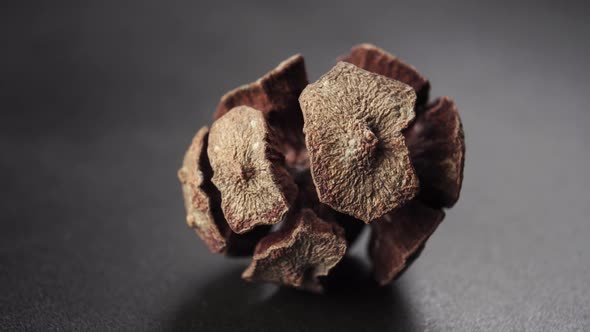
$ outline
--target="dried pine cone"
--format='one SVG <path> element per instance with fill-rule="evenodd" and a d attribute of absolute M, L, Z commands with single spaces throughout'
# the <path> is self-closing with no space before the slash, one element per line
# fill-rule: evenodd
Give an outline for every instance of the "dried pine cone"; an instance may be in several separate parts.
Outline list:
<path fill-rule="evenodd" d="M 199 130 L 187 152 L 178 175 L 182 184 L 188 223 L 212 252 L 235 256 L 253 256 L 252 262 L 241 276 L 246 280 L 272 282 L 312 291 L 322 291 L 318 277 L 326 276 L 341 259 L 366 224 L 371 224 L 372 232 L 369 247 L 377 281 L 384 286 L 395 278 L 419 255 L 426 241 L 444 218 L 444 209 L 453 206 L 458 199 L 462 181 L 465 148 L 462 125 L 455 104 L 447 96 L 428 103 L 429 82 L 413 68 L 392 55 L 372 45 L 363 44 L 356 47 L 315 83 L 308 84 L 303 58 L 300 54 L 289 58 L 257 81 L 229 92 L 222 97 L 211 127 Z"/>

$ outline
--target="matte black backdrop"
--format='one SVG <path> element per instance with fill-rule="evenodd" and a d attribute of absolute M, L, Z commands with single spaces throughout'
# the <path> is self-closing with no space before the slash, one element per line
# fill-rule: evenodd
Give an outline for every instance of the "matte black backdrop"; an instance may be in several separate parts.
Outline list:
<path fill-rule="evenodd" d="M 0 328 L 7 330 L 180 330 L 187 327 L 202 331 L 380 331 L 385 330 L 480 331 L 573 331 L 590 329 L 589 156 L 588 67 L 589 13 L 583 4 L 534 1 L 529 3 L 386 1 L 331 2 L 293 1 L 286 5 L 273 1 L 199 4 L 195 1 L 42 1 L 35 3 L 4 1 L 1 6 L 0 118 Z M 335 58 L 359 42 L 373 42 L 414 64 L 433 84 L 432 96 L 452 95 L 460 110 L 467 134 L 467 160 L 462 197 L 427 245 L 422 257 L 394 286 L 381 289 L 371 286 L 363 252 L 366 242 L 354 248 L 360 258 L 347 260 L 341 290 L 322 297 L 241 282 L 239 275 L 247 262 L 210 255 L 186 225 L 176 171 L 193 133 L 209 121 L 220 96 L 233 87 L 252 81 L 293 53 L 304 52 L 311 82 L 333 66 Z M 358 269 L 361 277 L 353 278 L 353 269 Z"/>

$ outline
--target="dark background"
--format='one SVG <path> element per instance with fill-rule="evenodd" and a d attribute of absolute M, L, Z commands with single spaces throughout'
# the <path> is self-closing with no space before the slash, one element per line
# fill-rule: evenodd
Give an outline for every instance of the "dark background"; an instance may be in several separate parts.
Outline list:
<path fill-rule="evenodd" d="M 5 330 L 179 330 L 191 328 L 200 331 L 422 331 L 578 331 L 590 329 L 590 261 L 589 138 L 589 11 L 581 4 L 555 1 L 507 2 L 338 1 L 319 3 L 314 1 L 264 2 L 101 1 L 3 1 L 0 12 L 0 179 L 0 329 Z M 210 255 L 197 237 L 187 228 L 176 171 L 194 132 L 209 121 L 220 96 L 229 89 L 256 79 L 288 56 L 300 52 L 305 54 L 310 82 L 332 67 L 336 58 L 359 42 L 372 42 L 414 64 L 433 83 L 432 96 L 451 95 L 459 107 L 466 131 L 467 155 L 462 198 L 429 242 L 421 258 L 392 287 L 378 288 L 372 286 L 364 255 L 367 234 L 354 250 L 358 258 L 345 261 L 341 288 L 325 296 L 315 296 L 269 286 L 244 283 L 238 276 L 248 262 Z"/>

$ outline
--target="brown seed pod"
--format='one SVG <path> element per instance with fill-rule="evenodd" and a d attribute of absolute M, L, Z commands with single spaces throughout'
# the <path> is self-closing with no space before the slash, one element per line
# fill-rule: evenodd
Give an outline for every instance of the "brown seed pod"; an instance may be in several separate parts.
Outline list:
<path fill-rule="evenodd" d="M 418 190 L 418 180 L 412 165 L 402 132 L 414 118 L 414 104 L 416 96 L 413 89 L 405 84 L 361 69 L 349 63 L 340 62 L 317 81 L 305 88 L 299 99 L 304 116 L 304 131 L 309 152 L 312 175 L 317 188 L 319 200 L 338 211 L 348 214 L 367 223 L 399 207 L 414 197 Z"/>
<path fill-rule="evenodd" d="M 416 92 L 417 96 L 416 105 L 422 105 L 427 102 L 430 88 L 430 84 L 428 80 L 416 71 L 414 67 L 405 63 L 393 55 L 371 44 L 363 44 L 353 47 L 348 55 L 340 57 L 339 61 L 344 61 L 355 65 L 361 68 L 402 82 L 411 86 Z"/>
<path fill-rule="evenodd" d="M 248 281 L 261 281 L 278 283 L 315 292 L 322 292 L 322 287 L 317 277 L 327 275 L 330 269 L 340 261 L 346 252 L 346 242 L 342 228 L 336 224 L 326 222 L 320 219 L 309 209 L 304 209 L 298 216 L 282 229 L 263 238 L 257 246 L 251 263 L 241 276 Z"/>
<path fill-rule="evenodd" d="M 228 92 L 220 100 L 210 132 L 204 127 L 195 137 L 178 174 L 182 183 L 188 222 L 211 250 L 229 255 L 255 255 L 242 277 L 247 280 L 272 282 L 312 291 L 322 291 L 319 276 L 325 276 L 340 260 L 368 222 L 372 229 L 369 248 L 378 282 L 384 285 L 396 278 L 419 256 L 427 240 L 444 218 L 443 208 L 453 206 L 458 199 L 462 183 L 465 149 L 463 129 L 456 107 L 449 98 L 443 97 L 428 105 L 429 81 L 408 64 L 374 45 L 362 44 L 357 46 L 318 81 L 309 86 L 302 55 L 293 56 L 256 81 Z"/>
<path fill-rule="evenodd" d="M 403 272 L 417 256 L 422 249 L 425 243 L 442 221 L 445 214 L 441 209 L 434 209 L 427 206 L 416 199 L 401 208 L 371 223 L 373 230 L 369 246 L 370 255 L 373 261 L 377 281 L 382 285 L 388 284 Z"/>
<path fill-rule="evenodd" d="M 276 151 L 273 135 L 260 111 L 246 106 L 241 106 L 235 108 L 213 123 L 210 132 L 208 154 L 213 171 L 212 181 L 221 193 L 222 209 L 229 225 L 233 231 L 240 234 L 260 225 L 271 225 L 280 222 L 286 214 L 297 193 L 297 189 L 291 177 L 283 167 L 283 157 Z"/>
<path fill-rule="evenodd" d="M 206 152 L 209 129 L 205 126 L 198 131 L 184 157 L 182 167 L 177 173 L 182 186 L 184 200 L 187 213 L 187 223 L 205 243 L 209 250 L 214 253 L 222 253 L 234 256 L 251 255 L 258 240 L 269 232 L 268 228 L 259 228 L 250 233 L 243 235 L 239 235 L 232 232 L 221 212 L 219 192 L 211 182 L 212 172 Z"/>
<path fill-rule="evenodd" d="M 270 126 L 274 128 L 280 143 L 278 147 L 285 156 L 287 164 L 291 165 L 299 163 L 304 156 L 300 156 L 305 147 L 302 134 L 303 120 L 298 101 L 299 95 L 308 83 L 303 55 L 297 54 L 282 62 L 274 69 L 255 82 L 239 87 L 225 94 L 221 99 L 213 118 L 218 119 L 235 107 L 244 105 L 260 110 L 265 116 Z"/>
<path fill-rule="evenodd" d="M 464 135 L 460 118 L 456 106 L 450 98 L 444 97 L 438 99 L 418 114 L 415 121 L 405 132 L 406 141 L 410 150 L 411 158 L 419 178 L 421 186 L 419 198 L 433 207 L 452 207 L 458 199 L 462 184 L 465 152 Z"/>

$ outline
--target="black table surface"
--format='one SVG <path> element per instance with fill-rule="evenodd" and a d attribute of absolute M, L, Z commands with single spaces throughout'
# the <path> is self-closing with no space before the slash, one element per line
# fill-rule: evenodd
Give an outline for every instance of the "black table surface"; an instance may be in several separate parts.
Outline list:
<path fill-rule="evenodd" d="M 284 3 L 273 1 L 214 2 L 207 4 L 185 1 L 73 1 L 5 2 L 0 13 L 1 40 L 0 65 L 0 172 L 0 330 L 101 330 L 294 331 L 590 331 L 590 175 L 588 90 L 589 27 L 585 5 L 555 1 L 513 2 L 334 1 L 330 3 L 303 0 Z M 365 252 L 367 237 L 365 233 L 342 267 L 339 287 L 322 297 L 273 286 L 247 283 L 239 279 L 248 259 L 230 259 L 210 254 L 187 226 L 176 171 L 195 130 L 209 122 L 220 96 L 227 90 L 256 79 L 291 54 L 304 53 L 311 82 L 333 66 L 336 57 L 361 42 L 371 42 L 414 64 L 433 83 L 432 96 L 450 95 L 457 103 L 465 126 L 467 147 L 465 179 L 461 198 L 428 243 L 420 259 L 391 287 L 379 288 L 373 285 Z"/>

